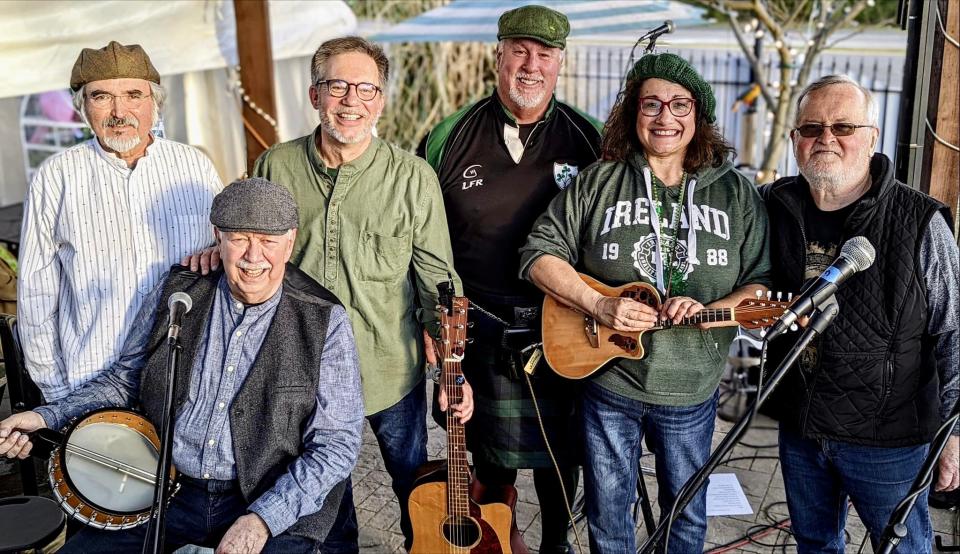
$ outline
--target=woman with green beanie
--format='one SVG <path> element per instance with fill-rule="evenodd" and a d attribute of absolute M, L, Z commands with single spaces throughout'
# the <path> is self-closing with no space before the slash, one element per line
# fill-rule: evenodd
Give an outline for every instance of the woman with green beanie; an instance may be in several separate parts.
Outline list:
<path fill-rule="evenodd" d="M 603 159 L 582 172 L 538 220 L 522 251 L 521 273 L 551 296 L 620 331 L 643 331 L 692 316 L 704 308 L 729 308 L 767 288 L 770 269 L 766 211 L 753 185 L 731 163 L 733 150 L 724 140 L 715 124 L 716 100 L 709 84 L 681 57 L 666 53 L 644 56 L 634 66 L 603 130 Z M 583 387 L 584 481 L 592 553 L 632 552 L 636 550 L 631 506 L 644 438 L 655 454 L 661 514 L 669 513 L 678 490 L 709 456 L 716 412 L 718 385 L 736 323 L 722 322 L 690 327 L 677 326 L 653 333 L 644 360 L 618 360 L 590 378 Z M 706 496 L 704 488 L 672 526 L 668 544 L 671 553 L 701 552 L 706 532 Z M 613 286 L 643 280 L 655 286 L 664 300 L 659 310 L 631 299 L 604 296 L 587 286 L 576 272 L 580 271 Z"/>

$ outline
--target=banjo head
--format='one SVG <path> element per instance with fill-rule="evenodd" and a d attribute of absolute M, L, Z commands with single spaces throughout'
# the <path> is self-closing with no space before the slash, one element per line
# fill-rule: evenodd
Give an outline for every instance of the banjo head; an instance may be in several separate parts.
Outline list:
<path fill-rule="evenodd" d="M 152 424 L 142 416 L 130 410 L 118 409 L 106 409 L 93 412 L 76 421 L 67 433 L 64 445 L 50 458 L 50 484 L 62 507 L 67 513 L 89 525 L 102 529 L 115 530 L 133 527 L 147 521 L 153 503 L 155 475 L 159 457 L 159 438 Z"/>

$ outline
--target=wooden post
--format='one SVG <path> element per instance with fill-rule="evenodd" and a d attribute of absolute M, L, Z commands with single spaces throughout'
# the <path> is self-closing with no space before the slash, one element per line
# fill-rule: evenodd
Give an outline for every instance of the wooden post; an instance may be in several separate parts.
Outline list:
<path fill-rule="evenodd" d="M 935 42 L 940 46 L 942 59 L 938 103 L 936 114 L 935 129 L 939 137 L 955 146 L 960 144 L 960 110 L 958 106 L 960 94 L 960 55 L 957 48 L 947 44 L 941 38 Z M 947 205 L 953 212 L 955 236 L 958 231 L 958 197 L 960 197 L 960 154 L 939 142 L 928 131 L 927 143 L 932 145 L 933 154 L 929 174 L 929 194 Z M 960 0 L 949 0 L 940 3 L 942 20 L 948 34 L 953 37 L 960 35 Z"/>
<path fill-rule="evenodd" d="M 243 101 L 242 116 L 244 123 L 247 159 L 247 172 L 251 171 L 256 158 L 279 139 L 271 121 L 276 121 L 276 113 L 273 82 L 273 62 L 268 4 L 266 0 L 234 0 L 237 43 L 241 84 L 248 99 Z M 258 113 L 257 108 L 265 115 Z"/>

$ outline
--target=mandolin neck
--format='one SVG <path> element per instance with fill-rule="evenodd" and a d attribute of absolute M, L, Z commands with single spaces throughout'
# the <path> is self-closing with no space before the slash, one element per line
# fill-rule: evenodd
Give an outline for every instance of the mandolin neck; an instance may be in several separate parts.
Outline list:
<path fill-rule="evenodd" d="M 676 324 L 669 320 L 658 320 L 655 329 L 662 329 L 680 326 L 696 326 L 705 323 L 726 322 L 735 321 L 735 312 L 733 308 L 720 308 L 718 309 L 704 309 L 693 316 L 683 318 L 680 323 Z"/>

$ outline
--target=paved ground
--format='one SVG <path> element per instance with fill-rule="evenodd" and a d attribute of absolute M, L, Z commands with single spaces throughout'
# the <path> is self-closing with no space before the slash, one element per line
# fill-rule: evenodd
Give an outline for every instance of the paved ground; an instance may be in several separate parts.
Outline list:
<path fill-rule="evenodd" d="M 765 526 L 788 517 L 784 500 L 784 491 L 774 447 L 776 436 L 771 420 L 761 417 L 733 453 L 734 460 L 722 466 L 717 472 L 736 472 L 754 511 L 754 516 L 710 517 L 707 542 L 709 548 L 734 542 L 744 536 L 750 528 Z M 402 552 L 402 536 L 399 530 L 399 509 L 393 494 L 373 436 L 367 428 L 358 464 L 353 474 L 359 522 L 361 552 L 374 554 Z M 530 471 L 521 471 L 518 483 L 519 499 L 516 513 L 518 524 L 531 551 L 536 552 L 540 531 L 538 509 Z M 736 547 L 731 551 L 757 553 L 795 551 L 788 533 L 775 530 L 751 543 Z M 960 518 L 958 511 L 932 510 L 935 531 L 944 535 L 945 544 L 955 544 L 952 535 L 957 529 L 955 519 Z M 0 460 L 0 498 L 20 493 L 19 483 L 12 463 Z M 432 459 L 445 456 L 445 434 L 428 418 L 429 432 L 428 453 Z M 864 528 L 853 513 L 847 524 L 848 542 L 847 552 L 857 553 L 864 539 Z M 715 446 L 724 436 L 731 424 L 718 420 L 714 440 Z M 578 525 L 582 554 L 589 552 L 583 520 Z M 652 475 L 645 478 L 651 497 L 656 496 L 656 482 Z M 9 413 L 8 401 L 0 402 L 0 418 Z M 643 457 L 642 466 L 653 470 L 653 457 Z M 638 542 L 642 542 L 646 536 L 645 530 L 638 526 Z M 576 540 L 572 531 L 569 537 L 576 547 Z M 868 543 L 862 552 L 872 552 Z M 654 505 L 654 512 L 658 517 L 658 509 Z"/>

